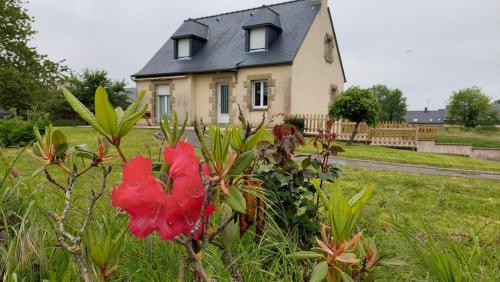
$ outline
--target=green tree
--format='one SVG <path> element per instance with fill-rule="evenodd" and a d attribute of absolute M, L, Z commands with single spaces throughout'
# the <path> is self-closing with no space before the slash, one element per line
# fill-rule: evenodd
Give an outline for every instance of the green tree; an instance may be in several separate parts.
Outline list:
<path fill-rule="evenodd" d="M 474 86 L 474 87 L 462 89 L 454 92 L 453 93 L 450 98 L 449 104 L 447 106 L 447 115 L 446 117 L 448 121 L 468 127 L 475 127 L 477 126 L 491 123 L 492 112 L 489 105 L 490 101 L 490 98 L 484 94 L 480 88 Z"/>
<path fill-rule="evenodd" d="M 103 70 L 92 70 L 86 69 L 80 74 L 73 74 L 66 80 L 65 85 L 68 90 L 82 103 L 90 110 L 94 111 L 94 104 L 95 91 L 99 86 L 103 86 L 108 94 L 110 103 L 118 107 L 127 108 L 130 103 L 129 98 L 124 89 L 126 85 L 123 80 L 114 81 L 109 78 L 107 72 Z M 59 99 L 60 102 L 53 105 L 51 113 L 54 115 L 65 118 L 76 118 L 76 117 L 72 109 L 65 99 Z"/>
<path fill-rule="evenodd" d="M 380 104 L 380 110 L 379 114 L 380 120 L 385 121 L 403 121 L 406 113 L 407 109 L 406 97 L 404 97 L 402 92 L 398 89 L 391 89 L 384 85 L 375 85 L 369 90 L 371 90 L 379 102 Z"/>
<path fill-rule="evenodd" d="M 0 107 L 5 109 L 12 108 L 16 108 L 18 112 L 23 113 L 30 109 L 35 108 L 44 98 L 50 90 L 55 88 L 57 84 L 63 77 L 67 68 L 49 60 L 46 55 L 39 54 L 35 48 L 28 46 L 28 42 L 36 32 L 32 28 L 33 18 L 28 15 L 26 9 L 22 8 L 22 0 L 0 0 Z"/>
<path fill-rule="evenodd" d="M 369 89 L 365 89 L 355 86 L 348 89 L 333 101 L 329 108 L 329 114 L 332 119 L 347 119 L 356 123 L 349 141 L 348 144 L 352 144 L 359 128 L 360 123 L 365 122 L 370 126 L 375 126 L 379 119 L 380 106 L 378 101 L 371 91 Z"/>

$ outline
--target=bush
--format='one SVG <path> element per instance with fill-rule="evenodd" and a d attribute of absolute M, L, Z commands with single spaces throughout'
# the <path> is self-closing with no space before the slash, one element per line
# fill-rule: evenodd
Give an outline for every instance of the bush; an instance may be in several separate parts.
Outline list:
<path fill-rule="evenodd" d="M 0 146 L 4 147 L 21 146 L 25 146 L 26 144 L 34 139 L 33 132 L 33 127 L 36 126 L 43 128 L 49 123 L 46 117 L 42 117 L 36 120 L 25 120 L 20 117 L 13 117 L 15 118 L 3 119 L 0 120 Z"/>
<path fill-rule="evenodd" d="M 284 121 L 285 125 L 289 126 L 291 125 L 295 125 L 303 135 L 305 127 L 304 119 L 302 118 L 297 117 L 293 116 L 289 116 L 291 117 L 287 117 Z"/>
<path fill-rule="evenodd" d="M 79 119 L 60 119 L 62 118 L 53 119 L 51 116 L 51 123 L 55 126 L 59 127 L 76 126 L 85 126 L 89 124 L 84 121 L 85 120 Z"/>

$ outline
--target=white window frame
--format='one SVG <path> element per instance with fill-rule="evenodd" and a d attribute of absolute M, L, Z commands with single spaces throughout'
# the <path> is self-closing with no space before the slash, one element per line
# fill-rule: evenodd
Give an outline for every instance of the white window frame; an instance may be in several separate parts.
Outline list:
<path fill-rule="evenodd" d="M 255 109 L 266 109 L 268 108 L 269 100 L 269 85 L 268 80 L 256 80 L 251 82 L 252 92 L 252 108 Z M 255 87 L 256 83 L 260 83 L 260 100 L 261 104 L 259 105 L 255 105 Z M 267 95 L 267 104 L 263 106 L 264 100 L 264 96 Z M 267 88 L 263 86 L 265 82 L 267 84 Z M 267 89 L 267 93 L 263 92 Z"/>
<path fill-rule="evenodd" d="M 260 27 L 258 28 L 254 28 L 250 29 L 249 33 L 249 52 L 257 52 L 266 51 L 266 28 L 264 27 Z M 262 41 L 263 46 L 252 47 L 252 43 L 255 43 L 257 39 L 255 39 L 256 34 L 257 35 L 261 35 L 263 36 Z M 257 33 L 260 32 L 262 33 Z"/>
<path fill-rule="evenodd" d="M 178 59 L 182 60 L 183 59 L 189 59 L 190 57 L 190 39 L 188 38 L 182 38 L 177 40 L 177 55 Z M 184 44 L 183 47 L 187 48 L 187 50 L 183 50 L 188 55 L 181 54 L 181 42 L 185 43 Z"/>
<path fill-rule="evenodd" d="M 160 112 L 160 96 L 166 96 L 166 103 L 165 107 L 167 116 L 171 115 L 170 114 L 170 99 L 171 93 L 170 84 L 163 84 L 159 85 L 156 85 L 156 109 L 157 121 L 160 122 L 163 117 L 163 116 Z M 162 88 L 167 89 L 167 91 L 163 93 L 160 93 L 159 89 Z"/>

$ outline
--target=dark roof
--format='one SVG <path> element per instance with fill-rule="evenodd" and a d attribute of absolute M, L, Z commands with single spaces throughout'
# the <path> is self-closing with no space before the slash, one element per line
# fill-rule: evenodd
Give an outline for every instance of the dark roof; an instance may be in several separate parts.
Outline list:
<path fill-rule="evenodd" d="M 425 111 L 407 111 L 405 115 L 405 119 L 407 123 L 433 124 L 444 124 L 445 118 L 445 111 L 444 109 L 440 109 L 436 111 L 423 110 Z"/>
<path fill-rule="evenodd" d="M 197 21 L 196 20 L 188 19 L 179 27 L 172 37 L 172 39 L 184 38 L 192 36 L 198 38 L 202 40 L 207 40 L 208 38 L 208 26 Z"/>
<path fill-rule="evenodd" d="M 137 78 L 192 73 L 198 73 L 218 71 L 227 71 L 245 67 L 265 65 L 290 64 L 292 63 L 320 8 L 321 3 L 313 4 L 307 0 L 298 0 L 245 10 L 195 19 L 195 21 L 208 26 L 209 38 L 202 48 L 189 60 L 174 60 L 174 40 L 169 39 L 143 68 L 132 76 Z M 245 32 L 241 26 L 254 14 L 254 16 L 261 14 L 269 15 L 273 11 L 278 14 L 282 31 L 276 38 L 268 52 L 245 53 Z"/>
<path fill-rule="evenodd" d="M 270 8 L 263 6 L 262 8 L 257 10 L 254 12 L 250 13 L 250 17 L 244 22 L 242 28 L 246 29 L 254 27 L 265 26 L 269 25 L 278 30 L 282 30 L 280 18 L 279 14 Z"/>
<path fill-rule="evenodd" d="M 137 97 L 137 91 L 135 87 L 127 87 L 129 88 L 124 88 L 125 93 L 126 93 L 129 100 L 130 101 L 134 101 Z"/>

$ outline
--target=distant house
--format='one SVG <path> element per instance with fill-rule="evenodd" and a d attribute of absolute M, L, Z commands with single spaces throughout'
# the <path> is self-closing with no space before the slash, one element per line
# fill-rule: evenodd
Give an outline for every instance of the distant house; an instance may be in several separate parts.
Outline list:
<path fill-rule="evenodd" d="M 422 111 L 407 111 L 405 115 L 405 120 L 407 123 L 414 124 L 444 124 L 445 122 L 445 111 L 444 109 L 440 109 L 436 111 L 431 111 L 427 109 L 427 107 Z"/>
<path fill-rule="evenodd" d="M 127 95 L 129 102 L 133 102 L 137 97 L 137 91 L 135 87 L 126 87 L 128 88 L 124 88 L 124 90 Z"/>
<path fill-rule="evenodd" d="M 275 113 L 304 114 L 326 114 L 332 97 L 343 90 L 345 77 L 331 16 L 327 0 L 297 0 L 288 2 L 188 20 L 184 21 L 175 32 L 140 71 L 131 76 L 136 83 L 137 91 L 147 91 L 146 100 L 150 106 L 149 113 L 154 123 L 158 123 L 158 117 L 172 114 L 173 110 L 182 115 L 188 112 L 190 122 L 201 119 L 208 123 L 228 124 L 238 122 L 238 105 L 251 122 L 259 122 L 264 112 L 268 120 Z"/>

